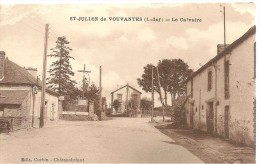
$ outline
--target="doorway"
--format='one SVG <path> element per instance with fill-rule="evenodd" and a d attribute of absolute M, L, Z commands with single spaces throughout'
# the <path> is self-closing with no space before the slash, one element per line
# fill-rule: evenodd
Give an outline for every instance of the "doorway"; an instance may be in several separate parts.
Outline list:
<path fill-rule="evenodd" d="M 207 113 L 207 132 L 212 135 L 213 135 L 214 129 L 213 120 L 214 116 L 213 109 L 213 102 L 209 102 L 208 104 Z"/>
<path fill-rule="evenodd" d="M 224 115 L 225 119 L 224 124 L 225 134 L 225 138 L 228 139 L 229 137 L 229 106 L 227 106 L 229 105 L 225 106 L 225 117 Z"/>
<path fill-rule="evenodd" d="M 193 128 L 194 126 L 194 104 L 192 104 L 194 103 L 190 104 L 190 127 Z"/>

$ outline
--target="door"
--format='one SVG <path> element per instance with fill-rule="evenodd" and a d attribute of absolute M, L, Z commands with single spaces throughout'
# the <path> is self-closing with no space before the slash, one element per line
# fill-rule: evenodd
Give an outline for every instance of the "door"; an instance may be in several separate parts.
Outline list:
<path fill-rule="evenodd" d="M 194 126 L 194 120 L 193 117 L 194 119 L 194 114 L 193 107 L 194 109 L 194 104 L 191 104 L 190 107 L 190 127 L 193 128 Z"/>
<path fill-rule="evenodd" d="M 207 115 L 207 132 L 212 135 L 213 135 L 214 128 L 213 123 L 214 114 L 213 111 L 213 102 L 209 102 L 208 104 Z"/>
<path fill-rule="evenodd" d="M 224 124 L 225 132 L 225 138 L 227 138 L 228 140 L 229 136 L 229 106 L 225 106 L 225 121 L 224 122 L 225 126 Z"/>

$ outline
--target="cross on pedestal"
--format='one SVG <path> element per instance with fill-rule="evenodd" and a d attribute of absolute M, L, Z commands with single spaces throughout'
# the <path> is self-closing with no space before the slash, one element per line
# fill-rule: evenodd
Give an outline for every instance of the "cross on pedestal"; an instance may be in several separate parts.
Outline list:
<path fill-rule="evenodd" d="M 84 100 L 84 94 L 85 80 L 85 73 L 91 73 L 91 71 L 87 71 L 85 68 L 85 63 L 84 65 L 84 69 L 82 70 L 78 70 L 78 72 L 82 72 L 83 74 L 83 93 L 82 97 Z"/>

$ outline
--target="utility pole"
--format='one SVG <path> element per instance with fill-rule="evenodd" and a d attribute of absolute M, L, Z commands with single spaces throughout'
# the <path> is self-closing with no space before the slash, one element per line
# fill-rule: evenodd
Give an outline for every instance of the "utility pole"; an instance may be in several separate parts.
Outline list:
<path fill-rule="evenodd" d="M 158 79 L 159 89 L 160 95 L 161 93 L 161 86 L 159 76 L 159 72 L 158 67 L 156 67 L 157 69 L 157 75 Z M 165 114 L 164 107 L 164 103 L 162 103 L 163 117 L 163 121 L 165 121 Z"/>
<path fill-rule="evenodd" d="M 91 73 L 91 71 L 86 71 L 85 67 L 85 63 L 84 65 L 84 69 L 82 70 L 78 70 L 78 72 L 82 72 L 83 74 L 83 82 L 82 80 L 83 84 L 82 95 L 82 99 L 84 99 L 84 95 L 85 83 L 85 73 Z"/>
<path fill-rule="evenodd" d="M 224 22 L 224 48 L 226 48 L 226 27 L 225 14 L 225 6 L 223 6 Z"/>
<path fill-rule="evenodd" d="M 223 9 L 223 13 L 224 23 L 224 50 L 226 47 L 226 19 L 225 6 L 220 5 L 220 7 L 224 8 Z M 222 11 L 221 10 L 221 12 L 222 12 Z"/>
<path fill-rule="evenodd" d="M 129 89 L 128 84 L 127 82 L 126 90 L 127 94 L 126 92 L 126 111 L 129 112 L 128 109 L 128 95 Z"/>
<path fill-rule="evenodd" d="M 154 112 L 153 114 L 154 110 L 154 83 L 153 70 L 153 65 L 152 67 L 152 107 L 151 118 L 151 122 L 153 122 L 153 116 Z"/>
<path fill-rule="evenodd" d="M 99 88 L 99 105 L 100 117 L 100 121 L 101 119 L 102 105 L 102 66 L 100 66 L 100 73 Z"/>
<path fill-rule="evenodd" d="M 47 54 L 48 40 L 49 24 L 46 24 L 45 27 L 45 36 L 44 47 L 43 64 L 42 80 L 42 84 L 41 101 L 41 106 L 40 119 L 40 123 L 39 127 L 42 128 L 44 127 L 44 117 L 45 101 L 45 91 L 46 83 L 45 85 L 46 81 L 46 70 L 47 58 Z"/>

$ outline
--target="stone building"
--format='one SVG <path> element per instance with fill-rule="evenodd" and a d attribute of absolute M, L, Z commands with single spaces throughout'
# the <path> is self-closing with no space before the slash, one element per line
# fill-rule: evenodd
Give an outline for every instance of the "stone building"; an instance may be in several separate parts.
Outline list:
<path fill-rule="evenodd" d="M 124 86 L 112 92 L 111 93 L 111 110 L 112 108 L 114 112 L 115 110 L 113 104 L 114 100 L 118 100 L 120 102 L 120 106 L 118 111 L 119 113 L 123 113 L 127 111 L 127 109 L 131 108 L 131 102 L 137 103 L 137 109 L 139 112 L 140 108 L 141 92 L 127 84 L 127 85 Z"/>
<path fill-rule="evenodd" d="M 41 82 L 36 76 L 37 74 L 36 69 L 29 68 L 27 71 L 25 68 L 21 67 L 5 57 L 5 52 L 0 51 L 0 117 L 18 117 L 22 119 L 21 123 L 23 127 L 39 127 L 39 122 L 41 103 Z M 59 96 L 55 93 L 49 90 L 46 90 L 45 101 L 45 110 L 44 117 L 46 123 L 56 120 L 61 112 L 61 105 L 58 100 Z"/>
<path fill-rule="evenodd" d="M 186 112 L 187 124 L 192 128 L 200 130 L 216 136 L 220 136 L 235 142 L 247 145 L 255 145 L 256 115 L 256 108 L 255 104 L 256 98 L 255 92 L 256 86 L 255 80 L 256 76 L 256 45 L 255 38 L 256 28 L 254 25 L 242 36 L 231 44 L 226 47 L 223 51 L 219 52 L 216 56 L 195 72 L 187 79 L 187 94 L 189 98 L 186 104 Z"/>

